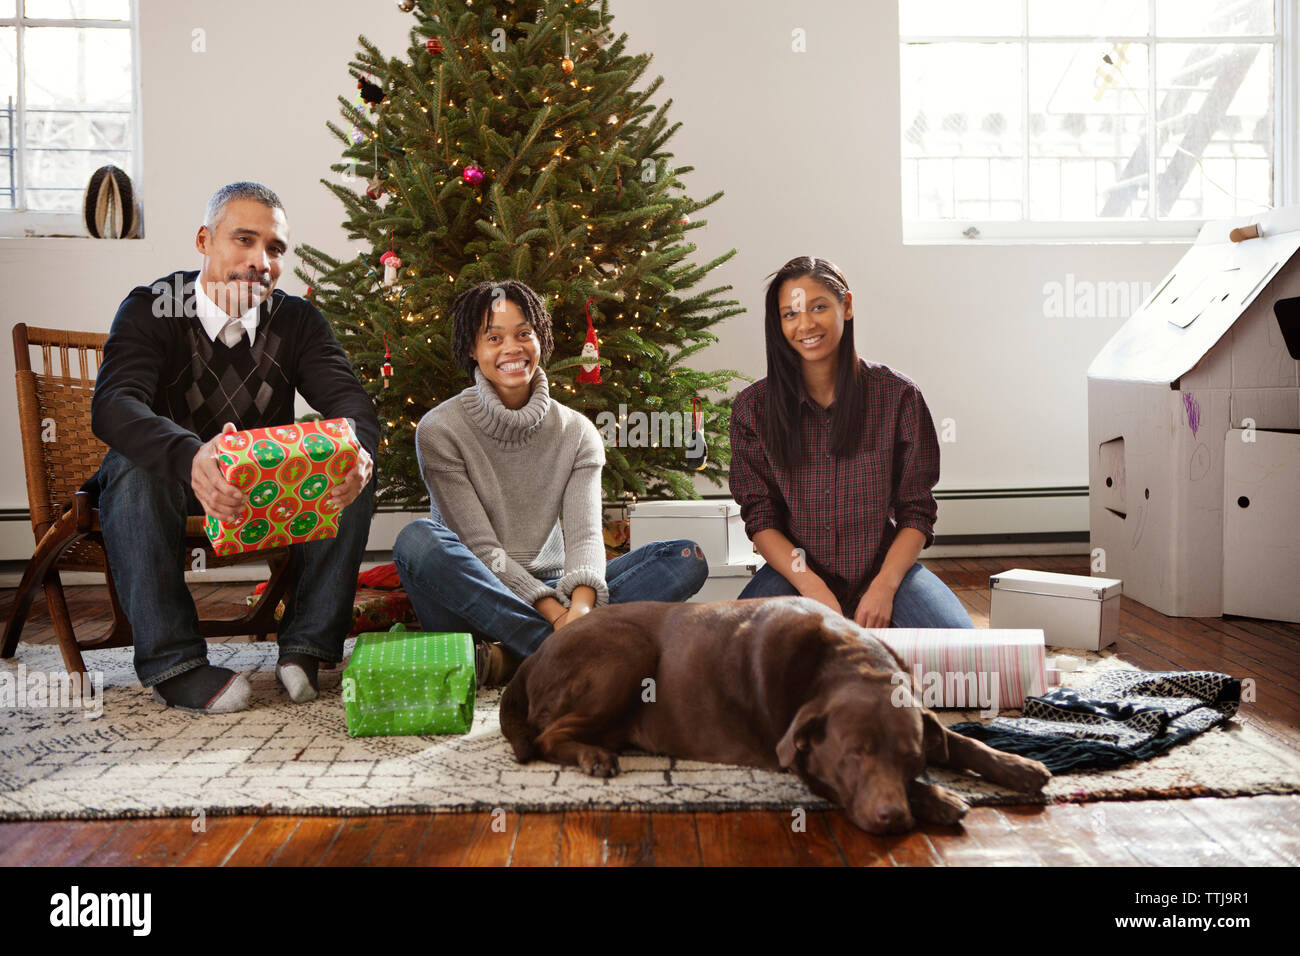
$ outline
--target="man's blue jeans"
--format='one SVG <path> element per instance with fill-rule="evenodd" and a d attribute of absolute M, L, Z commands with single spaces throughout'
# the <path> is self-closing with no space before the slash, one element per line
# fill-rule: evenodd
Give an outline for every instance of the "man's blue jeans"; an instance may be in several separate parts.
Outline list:
<path fill-rule="evenodd" d="M 514 594 L 441 521 L 425 517 L 405 526 L 394 545 L 394 560 L 422 629 L 428 632 L 461 632 L 500 642 L 522 657 L 534 653 L 553 630 L 544 617 L 533 607 Z M 675 540 L 646 545 L 606 563 L 606 575 L 610 604 L 637 601 L 682 602 L 697 593 L 708 577 L 708 567 L 699 548 L 690 540 Z M 545 582 L 553 586 L 558 578 Z"/>
<path fill-rule="evenodd" d="M 973 624 L 960 601 L 940 579 L 917 561 L 904 577 L 895 595 L 890 626 L 896 628 L 972 628 Z M 741 593 L 740 598 L 755 598 L 798 594 L 797 589 L 770 565 L 764 565 L 755 575 Z M 843 611 L 851 620 L 856 607 L 844 607 Z"/>
<path fill-rule="evenodd" d="M 207 644 L 198 631 L 198 614 L 184 578 L 183 545 L 187 515 L 203 513 L 188 484 L 149 473 L 112 449 L 100 467 L 100 522 L 109 564 L 119 599 L 133 630 L 137 677 L 146 688 L 207 663 Z M 277 640 L 281 653 L 294 652 L 331 662 L 341 661 L 343 643 L 350 626 L 357 575 L 369 533 L 374 491 L 374 479 L 340 515 L 337 537 L 293 545 L 289 587 Z"/>

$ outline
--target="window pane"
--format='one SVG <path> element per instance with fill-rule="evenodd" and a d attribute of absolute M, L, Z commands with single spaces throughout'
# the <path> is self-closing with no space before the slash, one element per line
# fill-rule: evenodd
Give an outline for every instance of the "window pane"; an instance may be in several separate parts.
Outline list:
<path fill-rule="evenodd" d="M 80 203 L 80 194 L 94 169 L 111 162 L 131 172 L 131 75 L 130 32 L 125 30 L 85 28 L 29 28 L 25 34 L 26 112 L 24 175 L 27 188 L 25 201 L 30 209 L 76 209 Z"/>
<path fill-rule="evenodd" d="M 25 9 L 26 17 L 32 19 L 85 19 L 108 20 L 129 20 L 130 10 L 129 0 L 26 0 Z"/>
<path fill-rule="evenodd" d="M 1170 218 L 1212 218 L 1254 213 L 1272 203 L 1273 103 L 1272 44 L 1209 44 L 1168 43 L 1157 46 L 1157 83 L 1160 100 L 1158 131 L 1158 191 L 1160 216 Z"/>
<path fill-rule="evenodd" d="M 26 106 L 28 110 L 73 108 L 114 109 L 130 109 L 132 100 L 131 38 L 129 30 L 82 28 L 30 28 L 25 32 Z"/>
<path fill-rule="evenodd" d="M 1018 36 L 1022 34 L 1023 8 L 1022 0 L 982 0 L 978 4 L 967 0 L 899 0 L 900 35 L 955 36 Z"/>
<path fill-rule="evenodd" d="M 915 183 L 916 196 L 904 196 L 904 211 L 921 218 L 1020 218 L 1022 198 L 1022 62 L 1019 46 L 1011 44 L 944 43 L 905 45 L 900 50 L 902 146 L 905 175 Z"/>
<path fill-rule="evenodd" d="M 1148 5 L 1146 0 L 1094 0 L 1090 3 L 1073 3 L 1060 0 L 1029 0 L 1029 34 L 1040 36 L 1130 36 L 1148 33 Z"/>
<path fill-rule="evenodd" d="M 1147 135 L 1148 57 L 1146 44 L 1094 44 L 1054 43 L 1032 44 L 1029 51 L 1030 206 L 1032 219 L 1092 220 L 1096 218 L 1143 217 L 1149 188 Z"/>
<path fill-rule="evenodd" d="M 0 18 L 13 18 L 16 14 L 16 4 L 15 0 L 0 0 Z"/>
<path fill-rule="evenodd" d="M 16 99 L 17 84 L 16 27 L 0 27 L 0 108 L 10 96 Z"/>
<path fill-rule="evenodd" d="M 1221 0 L 1156 0 L 1156 28 L 1161 37 L 1194 36 L 1224 36 L 1265 35 L 1274 33 L 1273 0 L 1235 0 L 1231 4 Z"/>
<path fill-rule="evenodd" d="M 16 64 L 16 30 L 12 27 L 0 27 L 0 209 L 13 208 L 16 200 L 13 181 L 14 168 L 12 161 L 15 134 L 16 88 L 17 69 Z"/>
<path fill-rule="evenodd" d="M 109 163 L 130 171 L 130 153 L 118 151 L 89 151 L 61 152 L 29 148 L 25 154 L 26 200 L 28 208 L 35 210 L 57 210 L 74 211 L 80 208 L 85 188 L 94 170 Z"/>

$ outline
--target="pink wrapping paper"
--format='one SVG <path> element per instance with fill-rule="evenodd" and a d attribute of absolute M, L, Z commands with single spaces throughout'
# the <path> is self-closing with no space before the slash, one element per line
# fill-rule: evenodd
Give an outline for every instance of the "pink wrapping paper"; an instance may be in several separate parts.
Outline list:
<path fill-rule="evenodd" d="M 907 665 L 908 672 L 914 675 L 924 706 L 972 709 L 1020 709 L 1026 697 L 1042 695 L 1048 687 L 1043 631 L 1035 629 L 871 629 L 870 633 L 896 653 Z M 970 699 L 973 689 L 975 700 Z"/>

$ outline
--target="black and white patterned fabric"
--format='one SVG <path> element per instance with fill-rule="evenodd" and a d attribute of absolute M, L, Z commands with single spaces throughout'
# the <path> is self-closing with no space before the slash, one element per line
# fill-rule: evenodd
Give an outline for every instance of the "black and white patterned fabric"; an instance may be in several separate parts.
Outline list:
<path fill-rule="evenodd" d="M 286 342 L 270 308 L 264 304 L 255 340 L 251 346 L 242 334 L 233 347 L 226 344 L 219 335 L 216 342 L 208 338 L 197 318 L 190 318 L 189 339 L 192 356 L 188 376 L 169 382 L 165 389 L 168 417 L 205 439 L 220 432 L 224 421 L 232 421 L 243 427 L 256 427 L 248 423 L 264 421 L 277 395 L 292 394 L 292 385 L 284 371 Z"/>
<path fill-rule="evenodd" d="M 1227 675 L 1210 671 L 1156 672 L 1117 670 L 1100 675 L 1083 693 L 1060 686 L 1042 696 L 1027 698 L 1020 718 L 999 717 L 987 724 L 957 723 L 951 729 L 999 749 L 1040 760 L 1053 772 L 1114 767 L 1135 760 L 1147 759 L 1234 716 L 1240 700 L 1241 681 Z"/>

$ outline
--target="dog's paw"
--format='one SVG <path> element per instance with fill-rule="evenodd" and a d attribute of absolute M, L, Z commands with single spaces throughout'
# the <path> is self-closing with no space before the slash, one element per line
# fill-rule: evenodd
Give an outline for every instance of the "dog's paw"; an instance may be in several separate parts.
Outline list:
<path fill-rule="evenodd" d="M 1016 755 L 1008 755 L 1009 759 L 1007 764 L 1000 774 L 999 783 L 1021 792 L 1032 793 L 1039 792 L 1053 775 L 1041 762 Z"/>
<path fill-rule="evenodd" d="M 913 781 L 908 790 L 909 804 L 916 821 L 944 825 L 957 825 L 970 809 L 968 804 L 954 793 L 944 788 Z"/>
<path fill-rule="evenodd" d="M 619 774 L 618 757 L 614 752 L 593 748 L 588 748 L 579 755 L 579 764 L 582 770 L 592 777 L 608 778 Z"/>

